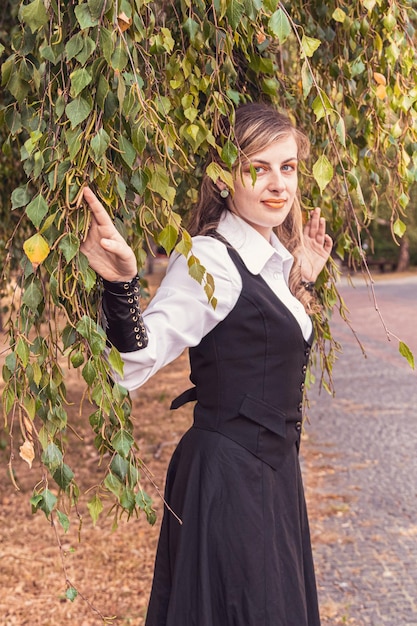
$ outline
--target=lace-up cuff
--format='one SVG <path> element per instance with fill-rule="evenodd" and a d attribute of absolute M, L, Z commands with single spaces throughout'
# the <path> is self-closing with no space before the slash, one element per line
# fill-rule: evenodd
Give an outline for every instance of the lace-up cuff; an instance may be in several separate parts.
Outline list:
<path fill-rule="evenodd" d="M 138 278 L 136 275 L 131 281 L 121 282 L 110 282 L 103 279 L 104 291 L 102 305 L 105 318 L 105 329 L 107 336 L 109 342 L 113 345 L 121 352 L 131 352 L 145 348 L 148 343 L 148 337 L 143 321 L 139 303 L 139 283 Z"/>

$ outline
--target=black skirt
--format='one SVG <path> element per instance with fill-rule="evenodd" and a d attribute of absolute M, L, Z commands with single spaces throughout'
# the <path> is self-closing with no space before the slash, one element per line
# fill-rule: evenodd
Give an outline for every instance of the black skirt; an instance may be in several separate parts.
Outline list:
<path fill-rule="evenodd" d="M 172 458 L 167 476 L 166 500 L 182 521 L 182 525 L 167 509 L 164 514 L 156 560 L 154 578 L 146 626 L 319 626 L 320 622 L 308 523 L 296 443 L 280 460 L 279 468 L 274 469 L 237 443 L 219 433 L 193 426 L 183 437 Z"/>

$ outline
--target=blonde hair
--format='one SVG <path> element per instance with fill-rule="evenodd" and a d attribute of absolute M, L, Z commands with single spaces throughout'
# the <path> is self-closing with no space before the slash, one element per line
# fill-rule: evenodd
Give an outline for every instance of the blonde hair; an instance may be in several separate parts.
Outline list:
<path fill-rule="evenodd" d="M 247 160 L 254 154 L 264 149 L 273 143 L 292 135 L 296 141 L 298 150 L 297 158 L 302 161 L 308 157 L 310 144 L 306 135 L 294 127 L 288 116 L 279 112 L 269 105 L 261 103 L 251 103 L 237 107 L 232 134 L 228 119 L 223 120 L 221 131 L 223 136 L 231 136 L 239 151 L 239 155 L 233 168 L 234 175 L 239 170 L 242 159 Z M 302 233 L 303 223 L 299 191 L 290 212 L 283 224 L 275 229 L 276 234 L 285 247 L 294 255 L 294 262 L 289 279 L 289 287 L 294 296 L 298 298 L 305 307 L 308 313 L 318 312 L 318 304 L 315 295 L 305 289 L 301 282 L 300 252 L 303 246 L 303 238 Z M 211 233 L 217 228 L 221 215 L 227 208 L 225 199 L 221 197 L 217 186 L 208 175 L 204 173 L 200 189 L 198 202 L 192 213 L 188 229 L 191 235 L 202 235 Z M 226 165 L 220 161 L 217 151 L 212 150 L 205 167 L 214 161 L 226 169 Z"/>

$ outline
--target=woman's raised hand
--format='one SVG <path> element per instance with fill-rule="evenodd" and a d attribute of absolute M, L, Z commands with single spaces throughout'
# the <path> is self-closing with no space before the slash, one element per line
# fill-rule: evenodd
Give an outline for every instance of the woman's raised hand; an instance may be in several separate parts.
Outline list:
<path fill-rule="evenodd" d="M 320 216 L 320 208 L 316 208 L 310 213 L 310 218 L 306 224 L 303 231 L 304 245 L 304 249 L 300 256 L 302 278 L 306 281 L 315 281 L 325 265 L 332 250 L 333 242 L 330 236 L 326 232 L 326 223 L 324 218 Z"/>
<path fill-rule="evenodd" d="M 81 250 L 87 257 L 91 266 L 97 274 L 106 280 L 113 282 L 120 282 L 129 281 L 137 274 L 137 262 L 133 251 L 117 230 L 106 210 L 90 188 L 86 187 L 83 192 L 83 197 L 91 210 L 91 224 L 86 238 L 81 246 Z"/>

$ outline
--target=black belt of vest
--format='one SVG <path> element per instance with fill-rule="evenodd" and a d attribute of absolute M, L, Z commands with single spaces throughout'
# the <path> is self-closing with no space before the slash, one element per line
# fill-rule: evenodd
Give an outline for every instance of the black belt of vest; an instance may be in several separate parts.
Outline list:
<path fill-rule="evenodd" d="M 296 444 L 298 449 L 301 430 L 301 420 L 288 418 L 284 411 L 250 395 L 245 395 L 239 409 L 237 415 L 219 422 L 214 427 L 212 423 L 213 418 L 211 414 L 205 415 L 196 410 L 194 417 L 194 427 L 220 433 L 234 441 L 275 469 L 279 467 L 285 454 Z M 176 409 L 191 401 L 197 401 L 197 391 L 194 387 L 185 391 L 171 403 L 171 409 Z"/>

